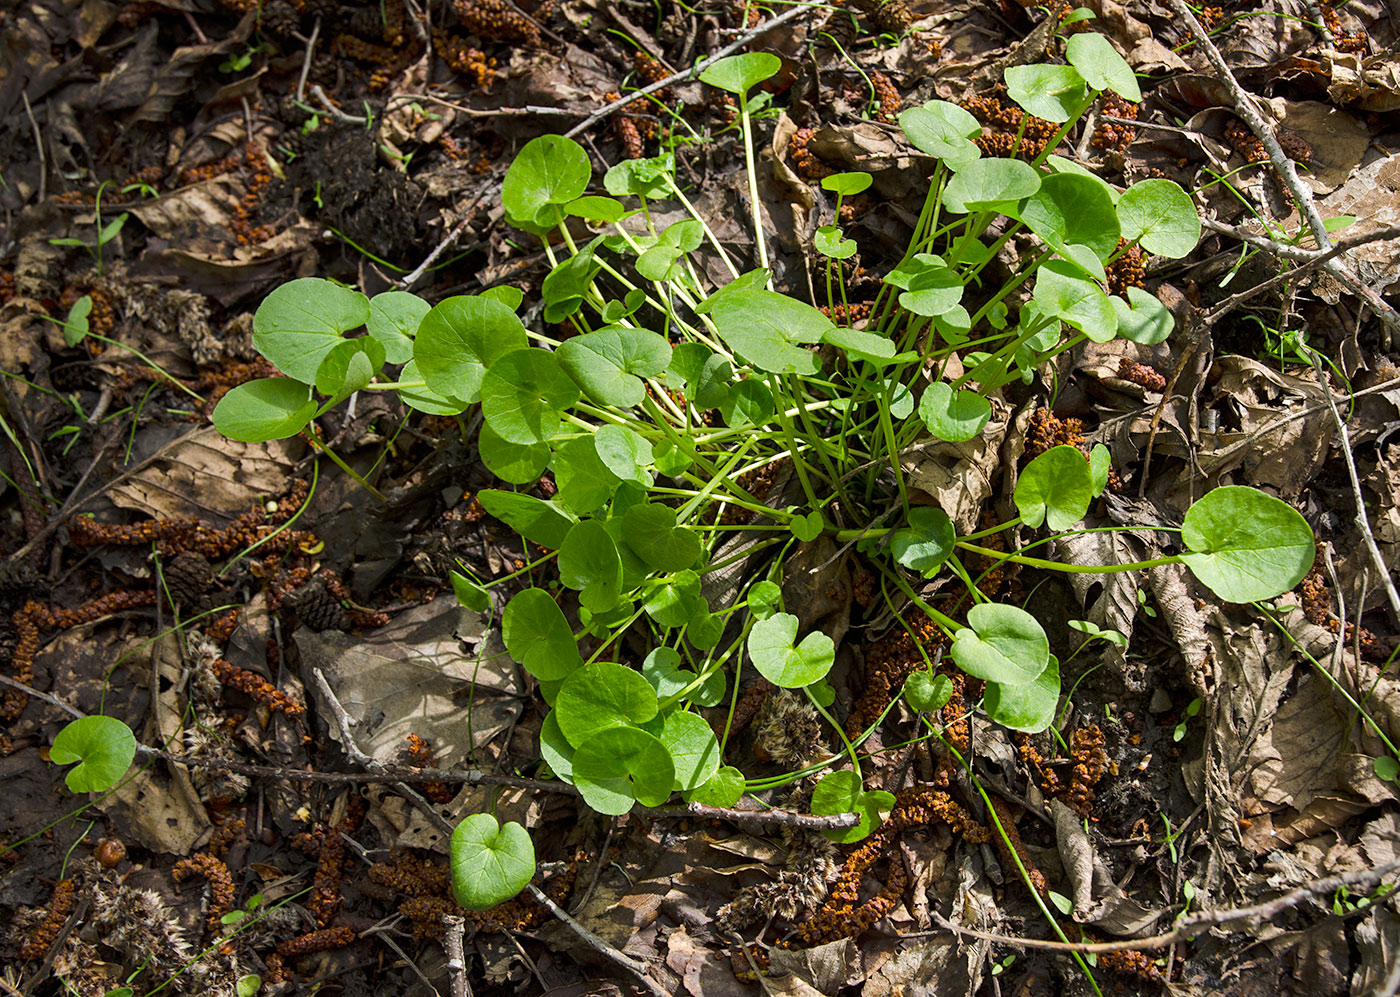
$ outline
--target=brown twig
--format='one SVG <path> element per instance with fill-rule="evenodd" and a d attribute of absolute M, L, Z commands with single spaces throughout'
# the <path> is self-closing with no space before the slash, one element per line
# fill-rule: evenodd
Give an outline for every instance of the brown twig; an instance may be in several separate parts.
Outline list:
<path fill-rule="evenodd" d="M 417 268 L 400 280 L 398 286 L 405 289 L 411 287 L 456 240 L 465 229 L 472 217 L 473 211 L 478 202 L 490 191 L 494 194 L 496 186 L 492 184 L 482 184 L 464 209 L 459 220 L 448 233 L 433 249 Z"/>
<path fill-rule="evenodd" d="M 853 827 L 860 823 L 860 815 L 853 813 L 843 813 L 831 815 L 814 815 L 781 810 L 752 810 L 718 807 L 692 802 L 683 806 L 656 808 L 637 808 L 634 812 L 646 817 L 678 817 L 689 816 L 701 819 L 719 819 L 742 825 L 760 825 L 796 827 L 811 831 L 833 830 Z"/>
<path fill-rule="evenodd" d="M 1239 227 L 1223 223 L 1207 218 L 1202 218 L 1204 227 L 1239 240 L 1271 254 L 1306 263 L 1322 263 L 1350 250 L 1373 242 L 1400 239 L 1400 225 L 1385 227 L 1334 243 L 1327 249 L 1309 249 L 1277 242 Z"/>
<path fill-rule="evenodd" d="M 464 953 L 465 920 L 461 915 L 447 914 L 442 919 L 445 927 L 444 940 L 444 948 L 447 960 L 446 968 L 451 974 L 451 987 L 452 997 L 471 997 L 472 993 L 468 979 Z"/>
<path fill-rule="evenodd" d="M 636 976 L 655 997 L 668 997 L 667 992 L 652 979 L 645 965 L 629 957 L 583 926 L 531 882 L 526 888 L 535 899 L 546 907 L 591 949 L 609 961 Z"/>
<path fill-rule="evenodd" d="M 1313 897 L 1331 893 L 1344 886 L 1373 885 L 1400 868 L 1400 859 L 1382 866 L 1329 877 L 1296 888 L 1272 900 L 1247 907 L 1202 911 L 1186 916 L 1172 931 L 1144 938 L 1095 943 L 1078 943 L 1022 938 L 981 931 L 953 924 L 936 911 L 930 911 L 931 917 L 944 931 L 1018 948 L 1081 953 L 1104 953 L 1164 948 L 1178 942 L 1188 940 L 1209 928 L 1247 920 L 1267 920 Z M 927 937 L 942 932 L 916 932 L 899 936 L 903 938 Z"/>
<path fill-rule="evenodd" d="M 296 101 L 304 104 L 306 82 L 308 77 L 315 47 L 321 28 L 321 17 L 319 13 L 315 18 L 312 31 L 307 41 L 306 51 L 301 69 L 296 91 Z"/>

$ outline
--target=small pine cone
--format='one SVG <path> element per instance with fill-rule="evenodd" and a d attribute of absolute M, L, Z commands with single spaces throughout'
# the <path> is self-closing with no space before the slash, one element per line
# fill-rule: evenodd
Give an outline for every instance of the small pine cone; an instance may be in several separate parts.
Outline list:
<path fill-rule="evenodd" d="M 287 38 L 300 27 L 300 15 L 295 7 L 286 0 L 268 0 L 262 5 L 260 24 L 262 30 L 276 38 Z"/>
<path fill-rule="evenodd" d="M 348 611 L 327 589 L 323 580 L 318 577 L 314 579 L 287 601 L 295 609 L 301 622 L 314 631 L 319 632 L 330 629 L 347 630 L 351 624 Z"/>
<path fill-rule="evenodd" d="M 163 565 L 162 574 L 172 602 L 182 610 L 199 612 L 208 607 L 207 595 L 214 583 L 214 572 L 208 560 L 198 552 L 186 551 L 176 555 Z"/>
<path fill-rule="evenodd" d="M 10 560 L 0 563 L 0 592 L 23 592 L 32 589 L 38 577 L 37 571 L 33 564 L 27 560 L 18 561 Z"/>

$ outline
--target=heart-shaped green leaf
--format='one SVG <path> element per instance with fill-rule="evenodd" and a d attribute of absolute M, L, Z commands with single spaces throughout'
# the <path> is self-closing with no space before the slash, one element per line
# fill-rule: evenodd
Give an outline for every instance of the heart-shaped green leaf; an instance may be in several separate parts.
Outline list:
<path fill-rule="evenodd" d="M 555 226 L 563 215 L 560 207 L 582 195 L 591 177 L 591 169 L 586 152 L 576 141 L 560 135 L 545 135 L 537 137 L 524 145 L 508 169 L 501 188 L 501 202 L 511 223 L 527 230 L 539 231 Z"/>
<path fill-rule="evenodd" d="M 1135 103 L 1140 102 L 1142 96 L 1134 71 L 1109 40 L 1101 34 L 1090 32 L 1082 32 L 1070 36 L 1066 44 L 1066 59 L 1090 86 L 1097 91 L 1112 90 L 1126 100 Z"/>
<path fill-rule="evenodd" d="M 939 100 L 902 111 L 897 118 L 911 144 L 928 155 L 943 160 L 955 169 L 980 157 L 980 151 L 972 140 L 982 134 L 981 124 L 965 109 L 955 104 Z"/>
<path fill-rule="evenodd" d="M 300 278 L 277 287 L 264 300 L 254 315 L 253 342 L 257 351 L 288 376 L 309 384 L 314 383 L 317 370 L 326 354 L 340 342 L 342 333 L 364 325 L 370 317 L 369 299 L 360 292 L 320 278 Z"/>
<path fill-rule="evenodd" d="M 951 680 L 945 675 L 935 675 L 923 669 L 910 673 L 903 688 L 903 694 L 910 707 L 919 712 L 929 713 L 936 712 L 949 702 L 954 690 Z"/>
<path fill-rule="evenodd" d="M 1055 123 L 1067 122 L 1086 103 L 1087 89 L 1085 80 L 1073 66 L 1046 64 L 1009 66 L 1003 73 L 1009 97 L 1028 113 Z"/>
<path fill-rule="evenodd" d="M 738 803 L 743 794 L 745 782 L 742 772 L 733 766 L 722 766 L 705 784 L 686 794 L 685 798 L 689 801 L 717 807 L 730 808 Z"/>
<path fill-rule="evenodd" d="M 431 305 L 415 294 L 401 291 L 385 291 L 370 299 L 370 316 L 366 323 L 367 332 L 384 347 L 386 363 L 397 365 L 406 363 L 413 357 L 413 341 L 422 319 L 429 313 Z"/>
<path fill-rule="evenodd" d="M 699 537 L 691 530 L 678 526 L 675 511 L 667 506 L 651 503 L 645 503 L 628 508 L 623 516 L 623 541 L 651 570 L 668 573 L 679 571 L 692 567 L 701 554 L 702 546 Z"/>
<path fill-rule="evenodd" d="M 798 617 L 787 613 L 778 613 L 756 623 L 750 631 L 747 647 L 755 668 L 774 685 L 784 688 L 800 688 L 824 678 L 834 663 L 834 644 L 830 637 L 819 631 L 810 632 L 800 643 L 794 646 L 798 625 Z"/>
<path fill-rule="evenodd" d="M 522 591 L 513 597 L 506 607 L 502 619 L 502 638 L 511 657 L 541 681 L 558 681 L 566 679 L 580 667 L 582 662 L 573 633 L 561 609 L 543 588 L 531 588 Z"/>
<path fill-rule="evenodd" d="M 524 327 L 514 312 L 500 301 L 480 296 L 459 295 L 444 299 L 431 309 L 420 322 L 413 345 L 413 359 L 429 388 L 438 394 L 471 403 L 479 401 L 482 382 L 488 367 L 509 353 L 527 348 L 527 340 Z"/>
<path fill-rule="evenodd" d="M 776 74 L 781 69 L 782 61 L 778 56 L 765 52 L 757 52 L 730 56 L 719 60 L 704 70 L 700 77 L 703 82 L 720 89 L 741 96 L 754 86 Z"/>
<path fill-rule="evenodd" d="M 104 792 L 114 787 L 125 775 L 135 756 L 137 739 L 125 723 L 110 716 L 91 715 L 70 722 L 58 733 L 50 750 L 50 760 L 58 765 L 78 764 L 65 775 L 65 784 L 74 793 Z"/>
<path fill-rule="evenodd" d="M 1015 487 L 1013 499 L 1024 523 L 1032 529 L 1046 523 L 1053 530 L 1066 530 L 1081 521 L 1094 494 L 1090 467 L 1083 454 L 1074 446 L 1060 445 L 1044 452 L 1031 461 L 1022 472 Z"/>
<path fill-rule="evenodd" d="M 1191 197 L 1178 185 L 1167 179 L 1151 178 L 1132 185 L 1119 197 L 1117 211 L 1123 238 L 1138 242 L 1149 252 L 1172 258 L 1183 258 L 1194 249 L 1201 236 L 1201 221 Z"/>
<path fill-rule="evenodd" d="M 519 823 L 511 822 L 501 826 L 490 813 L 468 815 L 454 830 L 450 842 L 450 864 L 453 894 L 458 904 L 469 910 L 486 910 L 514 897 L 528 884 L 535 871 L 535 853 L 529 834 Z"/>
<path fill-rule="evenodd" d="M 244 442 L 262 442 L 295 436 L 304 429 L 318 408 L 308 385 L 289 378 L 264 378 L 250 381 L 232 388 L 218 402 L 212 414 L 213 425 L 226 437 Z"/>
<path fill-rule="evenodd" d="M 956 536 L 952 521 L 941 508 L 930 506 L 912 506 L 909 512 L 909 525 L 894 532 L 890 542 L 891 551 L 898 563 L 931 578 L 953 551 Z"/>
<path fill-rule="evenodd" d="M 563 412 L 581 398 L 579 388 L 563 371 L 555 356 L 541 349 L 527 348 L 508 353 L 496 360 L 487 371 L 481 382 L 482 412 L 486 420 L 503 439 L 514 443 L 527 444 L 546 442 L 559 432 Z"/>
<path fill-rule="evenodd" d="M 1315 556 L 1315 539 L 1305 519 L 1291 506 L 1256 489 L 1243 486 L 1222 486 L 1209 492 L 1188 509 L 1183 522 L 1182 539 L 1191 552 L 1180 557 L 1196 577 L 1224 601 L 1243 603 L 1273 598 L 1295 587 L 1311 569 Z"/>
<path fill-rule="evenodd" d="M 595 613 L 603 613 L 617 605 L 622 589 L 623 571 L 617 545 L 603 524 L 587 518 L 572 528 L 559 549 L 558 564 L 560 580 L 564 585 L 579 591 L 580 604 Z"/>
<path fill-rule="evenodd" d="M 1125 339 L 1144 345 L 1153 345 L 1168 339 L 1174 327 L 1174 317 L 1155 295 L 1135 286 L 1126 288 L 1127 302 L 1115 295 L 1110 299 L 1118 320 L 1118 333 Z"/>
<path fill-rule="evenodd" d="M 645 724 L 658 714 L 658 702 L 655 690 L 639 672 L 614 663 L 598 662 L 574 671 L 565 681 L 556 698 L 555 713 L 560 729 L 571 744 L 579 748 L 601 730 L 626 724 Z"/>
<path fill-rule="evenodd" d="M 991 404 L 978 393 L 967 389 L 954 390 L 944 381 L 932 383 L 924 392 L 920 400 L 918 413 L 921 420 L 933 435 L 950 442 L 961 442 L 975 438 L 982 432 L 990 418 Z"/>
<path fill-rule="evenodd" d="M 761 370 L 776 373 L 815 374 L 819 368 L 816 357 L 801 346 L 820 342 L 833 323 L 817 309 L 793 298 L 760 288 L 724 291 L 712 298 L 711 312 L 721 339 L 729 346 Z"/>
<path fill-rule="evenodd" d="M 666 717 L 664 728 L 659 738 L 670 754 L 675 772 L 674 790 L 691 793 L 707 782 L 718 771 L 720 764 L 720 745 L 709 724 L 697 714 L 685 711 L 676 711 Z"/>
<path fill-rule="evenodd" d="M 949 653 L 958 667 L 976 678 L 1013 685 L 1029 682 L 1041 674 L 1049 662 L 1049 642 L 1042 627 L 1030 614 L 1016 607 L 987 603 L 973 606 L 967 617 L 970 628 L 958 630 Z"/>
<path fill-rule="evenodd" d="M 1031 681 L 1016 685 L 988 682 L 984 693 L 983 706 L 990 719 L 1007 728 L 1026 733 L 1038 733 L 1049 727 L 1054 718 L 1061 690 L 1058 660 L 1051 654 L 1048 663 L 1040 675 Z"/>
<path fill-rule="evenodd" d="M 665 745 L 656 737 L 636 727 L 617 726 L 599 731 L 577 748 L 572 761 L 574 781 L 587 804 L 600 813 L 615 815 L 626 813 L 636 801 L 647 806 L 659 806 L 670 796 L 675 780 L 675 769 Z"/>

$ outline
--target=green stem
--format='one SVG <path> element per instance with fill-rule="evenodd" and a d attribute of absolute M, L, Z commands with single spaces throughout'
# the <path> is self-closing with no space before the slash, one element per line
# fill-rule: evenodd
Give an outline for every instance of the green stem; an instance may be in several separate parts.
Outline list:
<path fill-rule="evenodd" d="M 1159 566 L 1181 562 L 1181 555 L 1166 556 L 1145 561 L 1116 565 L 1075 565 L 998 551 L 971 544 L 964 540 L 957 540 L 956 546 L 974 553 L 997 560 L 1003 560 L 1041 569 L 1071 573 L 1111 573 L 1146 569 Z"/>
<path fill-rule="evenodd" d="M 750 195 L 755 239 L 760 267 L 766 270 L 770 267 L 761 220 L 760 203 L 747 93 L 740 96 L 740 112 L 744 142 L 746 167 Z"/>
<path fill-rule="evenodd" d="M 377 489 L 352 468 L 337 454 L 318 440 L 308 431 L 304 436 L 316 450 L 330 458 L 339 468 L 382 503 L 387 504 L 387 498 Z"/>

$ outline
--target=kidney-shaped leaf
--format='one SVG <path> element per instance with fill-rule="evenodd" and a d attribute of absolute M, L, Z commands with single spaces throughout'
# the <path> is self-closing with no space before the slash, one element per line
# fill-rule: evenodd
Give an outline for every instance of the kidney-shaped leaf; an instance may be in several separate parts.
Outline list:
<path fill-rule="evenodd" d="M 579 591 L 580 604 L 594 613 L 604 613 L 618 604 L 623 582 L 623 567 L 616 544 L 605 526 L 598 521 L 589 519 L 579 522 L 572 528 L 559 549 L 558 564 L 560 580 L 564 585 Z"/>
<path fill-rule="evenodd" d="M 513 224 L 534 229 L 552 227 L 563 214 L 557 206 L 565 204 L 582 195 L 589 182 L 591 170 L 587 154 L 577 142 L 561 135 L 544 135 L 531 140 L 522 148 L 508 169 L 501 188 L 501 202 Z"/>
<path fill-rule="evenodd" d="M 617 726 L 599 731 L 578 747 L 572 760 L 574 782 L 586 802 L 596 811 L 614 816 L 626 813 L 635 801 L 647 806 L 658 806 L 670 796 L 675 780 L 675 771 L 670 755 L 662 741 L 647 732 L 631 726 Z"/>
<path fill-rule="evenodd" d="M 1048 638 L 1037 620 L 1024 610 L 1006 605 L 983 603 L 971 608 L 967 618 L 971 629 L 961 629 L 956 634 L 949 653 L 960 669 L 976 678 L 1013 685 L 1029 682 L 1041 674 L 1049 662 Z"/>
<path fill-rule="evenodd" d="M 655 717 L 659 708 L 655 690 L 640 673 L 616 663 L 598 662 L 575 671 L 565 681 L 556 698 L 555 713 L 561 731 L 575 748 L 581 747 L 600 730 L 627 724 L 643 724 Z"/>
<path fill-rule="evenodd" d="M 103 792 L 115 786 L 126 773 L 135 755 L 136 739 L 130 728 L 121 721 L 109 716 L 91 715 L 71 722 L 58 733 L 50 750 L 50 760 L 59 765 L 78 764 L 65 775 L 66 786 L 75 793 Z"/>
<path fill-rule="evenodd" d="M 950 102 L 935 100 L 918 107 L 906 109 L 898 115 L 898 121 L 910 143 L 929 156 L 946 161 L 954 169 L 980 157 L 980 150 L 971 140 L 981 135 L 982 129 L 976 118 L 963 108 Z"/>
<path fill-rule="evenodd" d="M 526 539 L 548 549 L 559 549 L 577 520 L 553 503 L 524 493 L 487 489 L 477 493 L 477 499 L 489 514 L 505 523 Z"/>
<path fill-rule="evenodd" d="M 1124 338 L 1143 345 L 1153 345 L 1163 341 L 1169 337 L 1174 327 L 1174 317 L 1156 296 L 1141 288 L 1130 286 L 1126 289 L 1127 301 L 1115 295 L 1110 299 L 1118 319 L 1118 333 Z"/>
<path fill-rule="evenodd" d="M 990 719 L 1005 727 L 1026 733 L 1037 733 L 1046 729 L 1053 721 L 1060 693 L 1059 661 L 1052 655 L 1045 669 L 1034 680 L 1017 685 L 1008 685 L 1000 683 L 988 683 L 984 695 L 983 706 Z"/>
<path fill-rule="evenodd" d="M 386 291 L 370 299 L 370 316 L 365 325 L 369 334 L 384 346 L 386 363 L 397 365 L 405 364 L 413 357 L 413 341 L 420 323 L 430 310 L 430 305 L 416 294 L 400 291 Z"/>
<path fill-rule="evenodd" d="M 1056 173 L 1042 179 L 1039 189 L 1022 203 L 1019 210 L 1021 220 L 1049 245 L 1057 249 L 1073 244 L 1088 246 L 1100 260 L 1107 259 L 1117 247 L 1119 236 L 1119 225 L 1112 198 L 1105 183 L 1097 178 L 1070 173 Z"/>
<path fill-rule="evenodd" d="M 711 726 L 697 714 L 686 711 L 677 711 L 667 716 L 660 738 L 670 755 L 675 771 L 674 790 L 690 793 L 703 785 L 719 770 L 720 746 Z"/>
<path fill-rule="evenodd" d="M 955 541 L 955 530 L 948 515 L 940 508 L 929 506 L 912 506 L 909 512 L 909 526 L 894 531 L 890 546 L 897 562 L 910 569 L 931 577 L 952 552 Z"/>
<path fill-rule="evenodd" d="M 563 411 L 580 400 L 580 390 L 562 369 L 555 355 L 538 348 L 527 348 L 504 354 L 492 364 L 481 381 L 482 412 L 486 420 L 504 440 L 522 444 L 546 442 L 559 432 Z"/>
<path fill-rule="evenodd" d="M 277 287 L 263 301 L 254 315 L 253 340 L 255 348 L 281 371 L 291 377 L 306 383 L 313 383 L 322 358 L 340 342 L 342 333 L 365 324 L 370 316 L 369 299 L 359 291 L 319 278 L 300 278 Z"/>
<path fill-rule="evenodd" d="M 428 387 L 438 394 L 471 403 L 479 400 L 481 384 L 487 368 L 505 354 L 524 349 L 527 345 L 524 327 L 513 311 L 503 303 L 489 298 L 462 295 L 446 298 L 431 309 L 420 322 L 413 348 L 414 360 Z"/>
<path fill-rule="evenodd" d="M 1033 299 L 1045 315 L 1056 317 L 1082 332 L 1095 343 L 1103 343 L 1113 339 L 1117 332 L 1117 314 L 1107 296 L 1098 285 L 1082 276 L 1075 264 L 1060 260 L 1049 260 L 1037 270 Z"/>
<path fill-rule="evenodd" d="M 654 571 L 669 573 L 690 568 L 699 557 L 702 549 L 699 537 L 691 530 L 678 526 L 675 511 L 669 507 L 654 503 L 643 503 L 627 509 L 623 516 L 623 535 L 625 544 Z"/>
<path fill-rule="evenodd" d="M 450 840 L 450 864 L 453 894 L 459 905 L 470 910 L 486 910 L 514 897 L 528 884 L 535 871 L 535 852 L 528 832 L 517 821 L 499 825 L 495 817 L 485 813 L 469 815 L 454 830 Z"/>
<path fill-rule="evenodd" d="M 794 646 L 798 625 L 798 617 L 787 613 L 777 613 L 755 624 L 749 634 L 747 645 L 750 656 L 757 670 L 773 684 L 782 688 L 800 688 L 824 678 L 834 663 L 834 644 L 830 637 L 819 631 L 810 632 L 800 643 Z"/>
<path fill-rule="evenodd" d="M 1183 258 L 1194 249 L 1201 236 L 1200 218 L 1190 196 L 1175 182 L 1161 178 L 1151 178 L 1132 185 L 1119 197 L 1117 211 L 1123 239 L 1139 242 L 1148 252 L 1172 258 Z"/>
<path fill-rule="evenodd" d="M 671 363 L 672 348 L 662 336 L 645 329 L 610 327 L 567 340 L 559 346 L 556 354 L 562 367 L 588 395 L 601 403 L 621 407 L 630 407 L 640 403 L 645 396 L 645 386 L 640 378 L 661 375 Z"/>
<path fill-rule="evenodd" d="M 976 159 L 963 165 L 945 187 L 942 206 L 953 212 L 962 213 L 979 210 L 999 210 L 1012 207 L 1016 203 L 1034 194 L 1041 182 L 1040 175 L 1028 164 L 1019 160 L 999 158 Z"/>
<path fill-rule="evenodd" d="M 743 288 L 712 296 L 712 314 L 719 334 L 725 343 L 760 369 L 774 373 L 814 374 L 820 369 L 816 357 L 801 346 L 817 343 L 834 324 L 816 308 L 796 299 L 760 288 Z"/>
<path fill-rule="evenodd" d="M 950 442 L 962 442 L 972 439 L 982 432 L 990 418 L 992 408 L 986 398 L 968 389 L 953 390 L 946 382 L 939 381 L 930 385 L 921 397 L 918 410 L 919 417 L 933 435 Z"/>
<path fill-rule="evenodd" d="M 1287 503 L 1246 486 L 1225 486 L 1212 490 L 1192 505 L 1183 520 L 1182 539 L 1191 552 L 1181 556 L 1194 575 L 1223 600 L 1242 603 L 1273 598 L 1295 587 L 1312 567 L 1315 555 L 1315 539 L 1305 519 Z"/>
<path fill-rule="evenodd" d="M 1032 529 L 1046 523 L 1053 530 L 1065 530 L 1082 520 L 1094 495 L 1090 466 L 1084 455 L 1076 447 L 1061 445 L 1045 451 L 1030 462 L 1019 476 L 1013 495 L 1014 502 L 1023 522 Z"/>
<path fill-rule="evenodd" d="M 1141 100 L 1141 93 L 1136 76 L 1131 67 L 1108 39 L 1099 33 L 1084 32 L 1070 36 L 1066 45 L 1066 59 L 1092 88 L 1099 91 L 1111 90 L 1130 102 L 1136 103 Z"/>
<path fill-rule="evenodd" d="M 1003 73 L 1009 97 L 1023 109 L 1033 115 L 1055 123 L 1067 122 L 1085 103 L 1087 95 L 1086 81 L 1074 67 L 1066 65 L 1033 64 L 1008 67 Z"/>
<path fill-rule="evenodd" d="M 703 82 L 736 95 L 742 95 L 757 84 L 773 76 L 781 69 L 782 63 L 778 56 L 765 52 L 739 54 L 721 59 L 705 69 L 700 77 Z"/>

